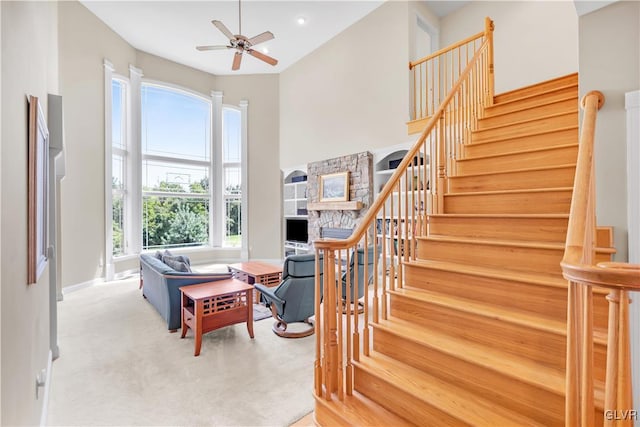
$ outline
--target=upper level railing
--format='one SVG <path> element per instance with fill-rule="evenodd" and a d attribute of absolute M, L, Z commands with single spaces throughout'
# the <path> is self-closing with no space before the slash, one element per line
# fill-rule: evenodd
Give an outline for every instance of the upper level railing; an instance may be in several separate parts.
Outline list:
<path fill-rule="evenodd" d="M 442 103 L 453 87 L 479 47 L 488 39 L 489 51 L 484 59 L 488 62 L 482 68 L 487 73 L 477 76 L 486 80 L 484 87 L 486 91 L 484 95 L 486 104 L 491 105 L 493 100 L 494 91 L 493 36 L 494 24 L 489 18 L 485 18 L 485 30 L 445 48 L 439 50 L 421 59 L 409 63 L 411 74 L 410 83 L 412 88 L 411 121 L 429 118 Z"/>
<path fill-rule="evenodd" d="M 349 239 L 342 240 L 322 239 L 314 241 L 316 256 L 316 271 L 324 271 L 324 281 L 316 277 L 315 313 L 318 320 L 316 326 L 315 395 L 329 400 L 353 393 L 353 362 L 370 353 L 371 339 L 370 322 L 384 322 L 389 314 L 389 294 L 404 286 L 405 262 L 417 259 L 417 237 L 427 235 L 427 212 L 442 212 L 448 176 L 455 175 L 455 159 L 460 158 L 462 145 L 466 143 L 492 93 L 491 52 L 492 37 L 485 37 L 468 59 L 445 95 L 434 110 L 417 142 L 408 152 Z M 322 305 L 320 285 L 324 287 Z M 443 49 L 443 56 L 453 49 Z M 487 27 L 494 27 L 487 18 Z"/>
<path fill-rule="evenodd" d="M 591 426 L 599 423 L 603 420 L 594 420 L 593 349 L 593 322 L 592 285 L 610 289 L 608 331 L 606 378 L 605 382 L 604 425 L 633 426 L 630 352 L 629 343 L 628 290 L 640 290 L 640 266 L 623 263 L 602 263 L 595 265 L 595 203 L 594 140 L 597 111 L 604 104 L 604 96 L 599 92 L 590 92 L 582 100 L 584 114 L 564 256 L 561 264 L 564 276 L 569 282 L 568 303 L 565 426 Z"/>

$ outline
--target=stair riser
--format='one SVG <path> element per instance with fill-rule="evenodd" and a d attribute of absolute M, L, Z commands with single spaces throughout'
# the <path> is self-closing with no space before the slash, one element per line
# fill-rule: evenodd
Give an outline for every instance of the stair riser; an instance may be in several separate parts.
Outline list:
<path fill-rule="evenodd" d="M 571 191 L 567 190 L 557 191 L 499 194 L 468 194 L 444 195 L 444 213 L 457 214 L 568 214 L 571 201 Z"/>
<path fill-rule="evenodd" d="M 569 166 L 567 167 L 503 173 L 490 175 L 457 176 L 450 179 L 450 184 L 449 191 L 453 193 L 484 191 L 516 190 L 521 189 L 533 189 L 567 187 L 572 187 L 575 173 L 575 167 Z"/>
<path fill-rule="evenodd" d="M 568 113 L 556 116 L 536 119 L 531 121 L 521 122 L 495 128 L 472 131 L 471 143 L 478 143 L 490 140 L 496 138 L 500 138 L 520 136 L 528 134 L 574 126 L 578 125 L 578 112 L 573 113 Z"/>
<path fill-rule="evenodd" d="M 317 423 L 316 425 L 325 426 L 348 425 L 348 420 L 344 419 L 335 413 L 325 406 L 316 401 L 314 413 L 314 416 Z"/>
<path fill-rule="evenodd" d="M 397 414 L 408 420 L 436 420 L 443 425 L 466 425 L 451 415 L 429 405 L 424 401 L 404 391 L 402 385 L 387 382 L 355 364 L 354 369 L 354 388 L 358 391 L 388 410 Z"/>
<path fill-rule="evenodd" d="M 434 269 L 428 269 L 413 265 L 407 265 L 405 269 L 406 288 L 421 289 L 445 295 L 471 299 L 475 301 L 502 307 L 508 307 L 528 313 L 535 314 L 547 319 L 562 321 L 566 321 L 566 289 L 554 287 L 500 279 L 490 278 Z M 514 298 L 514 295 L 521 295 L 526 297 Z"/>
<path fill-rule="evenodd" d="M 489 117 L 485 117 L 478 122 L 478 130 L 504 125 L 515 122 L 531 119 L 539 118 L 554 114 L 577 112 L 579 104 L 576 96 L 566 99 L 519 110 L 507 112 Z"/>
<path fill-rule="evenodd" d="M 419 259 L 428 259 L 436 261 L 457 262 L 468 265 L 479 265 L 514 271 L 526 271 L 561 275 L 560 262 L 564 253 L 564 249 L 535 248 L 516 246 L 502 246 L 491 245 L 470 241 L 466 242 L 419 239 L 417 255 Z"/>
<path fill-rule="evenodd" d="M 507 407 L 522 415 L 535 420 L 545 425 L 562 425 L 564 414 L 564 396 L 556 394 L 539 388 L 534 385 L 508 377 L 500 373 L 441 352 L 427 345 L 423 345 L 406 338 L 374 327 L 374 350 L 442 379 L 481 396 L 498 405 Z M 545 402 L 543 407 L 539 402 Z"/>
<path fill-rule="evenodd" d="M 457 162 L 457 175 L 466 175 L 487 173 L 506 172 L 522 169 L 529 169 L 568 165 L 575 164 L 577 159 L 578 145 L 574 145 L 548 148 L 535 151 L 523 152 L 519 152 L 503 155 L 478 158 L 467 158 Z"/>
<path fill-rule="evenodd" d="M 390 312 L 392 316 L 445 333 L 475 342 L 497 348 L 515 355 L 561 370 L 565 368 L 566 336 L 543 331 L 493 318 L 438 305 L 415 300 L 396 294 L 391 294 Z"/>
<path fill-rule="evenodd" d="M 567 129 L 515 138 L 487 142 L 479 144 L 469 143 L 463 148 L 465 157 L 474 157 L 485 156 L 529 150 L 559 146 L 571 144 L 577 144 L 579 139 L 577 126 Z"/>
<path fill-rule="evenodd" d="M 576 91 L 576 95 L 577 97 L 578 79 L 577 74 L 573 74 L 565 76 L 559 78 L 550 80 L 533 85 L 521 88 L 504 93 L 499 94 L 494 97 L 494 104 L 498 104 L 509 101 L 543 93 L 555 90 L 563 90 L 567 87 L 570 87 Z"/>
<path fill-rule="evenodd" d="M 462 237 L 503 240 L 531 241 L 564 243 L 566 238 L 568 218 L 522 218 L 512 217 L 508 218 L 488 217 L 447 217 L 431 216 L 429 220 L 429 230 L 431 235 L 446 235 L 452 237 Z"/>

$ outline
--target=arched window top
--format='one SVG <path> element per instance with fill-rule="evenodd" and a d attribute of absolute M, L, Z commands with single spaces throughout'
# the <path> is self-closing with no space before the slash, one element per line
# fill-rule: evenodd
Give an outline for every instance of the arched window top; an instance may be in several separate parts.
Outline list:
<path fill-rule="evenodd" d="M 209 161 L 211 154 L 210 144 L 211 136 L 211 101 L 193 93 L 172 87 L 160 85 L 155 83 L 143 83 L 141 88 L 142 116 L 142 152 L 147 155 L 168 156 L 181 159 Z"/>

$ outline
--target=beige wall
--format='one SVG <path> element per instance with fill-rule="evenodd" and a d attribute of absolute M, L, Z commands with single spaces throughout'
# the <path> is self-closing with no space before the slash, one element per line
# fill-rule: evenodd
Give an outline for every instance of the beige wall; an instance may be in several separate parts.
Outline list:
<path fill-rule="evenodd" d="M 279 76 L 272 74 L 266 75 L 232 76 L 217 76 L 218 89 L 224 93 L 223 103 L 237 105 L 241 99 L 248 100 L 248 188 L 249 222 L 248 226 L 249 244 L 249 257 L 256 259 L 280 259 L 282 246 L 280 226 L 281 222 L 280 209 L 281 193 L 279 158 Z"/>
<path fill-rule="evenodd" d="M 599 224 L 614 226 L 614 243 L 618 252 L 615 258 L 620 261 L 627 261 L 627 216 L 626 149 L 625 92 L 640 90 L 640 3 L 633 1 L 621 1 L 581 17 L 579 25 L 580 43 L 580 63 L 579 86 L 581 96 L 592 90 L 600 90 L 605 96 L 605 104 L 599 112 L 597 117 L 595 154 L 596 166 L 597 220 Z"/>
<path fill-rule="evenodd" d="M 483 30 L 485 17 L 489 17 L 495 22 L 494 41 L 495 81 L 496 94 L 578 71 L 578 19 L 573 1 L 563 0 L 561 1 L 474 1 L 441 20 L 440 44 L 444 47 Z"/>
<path fill-rule="evenodd" d="M 137 65 L 143 72 L 145 78 L 171 83 L 197 91 L 207 96 L 214 90 L 223 92 L 223 104 L 238 106 L 241 100 L 248 100 L 248 188 L 249 222 L 248 226 L 249 242 L 249 257 L 255 259 L 280 259 L 280 227 L 265 226 L 265 224 L 280 224 L 280 183 L 278 161 L 279 146 L 278 135 L 279 119 L 278 85 L 279 81 L 278 75 L 215 76 L 138 50 Z M 194 262 L 202 261 L 227 260 L 231 257 L 240 255 L 233 251 L 221 250 L 205 251 L 204 256 L 197 253 L 190 255 Z"/>
<path fill-rule="evenodd" d="M 170 83 L 176 85 L 198 92 L 206 97 L 210 96 L 211 92 L 216 86 L 216 76 L 205 72 L 194 69 L 160 57 L 137 50 L 135 61 L 131 63 L 143 71 L 143 79 L 147 79 Z"/>
<path fill-rule="evenodd" d="M 47 267 L 36 284 L 27 285 L 27 267 L 26 263 L 27 245 L 27 126 L 28 120 L 26 95 L 35 95 L 40 99 L 43 111 L 47 115 L 47 93 L 58 93 L 57 44 L 57 4 L 45 2 L 2 2 L 1 6 L 2 56 L 2 151 L 0 172 L 1 178 L 1 240 L 0 274 L 2 286 L 1 315 L 2 332 L 1 336 L 2 362 L 1 393 L 2 399 L 0 425 L 39 425 L 43 400 L 35 397 L 35 380 L 38 373 L 47 367 L 49 348 L 49 275 Z"/>
<path fill-rule="evenodd" d="M 402 143 L 411 140 L 407 135 L 405 122 L 409 120 L 409 79 L 408 66 L 409 56 L 408 37 L 409 5 L 405 2 L 387 2 L 310 54 L 288 68 L 280 76 L 280 167 L 284 169 L 310 162 Z"/>
<path fill-rule="evenodd" d="M 99 20 L 78 2 L 60 2 L 60 65 L 61 87 L 65 111 L 66 176 L 62 183 L 62 283 L 65 287 L 103 278 L 104 240 L 104 78 L 103 62 L 105 58 L 114 64 L 116 74 L 129 76 L 129 64 L 141 69 L 146 79 L 166 82 L 199 92 L 208 97 L 212 90 L 223 91 L 225 104 L 237 105 L 242 98 L 249 102 L 249 257 L 271 259 L 280 257 L 280 229 L 262 224 L 280 224 L 280 194 L 278 156 L 278 75 L 219 77 L 134 49 Z M 231 250 L 204 250 L 190 254 L 194 262 L 227 261 L 237 259 L 240 252 Z M 116 272 L 136 267 L 136 260 L 128 260 L 115 266 Z"/>
<path fill-rule="evenodd" d="M 128 75 L 129 64 L 135 64 L 135 50 L 79 3 L 75 2 L 59 2 L 60 89 L 63 99 L 65 135 L 66 176 L 61 184 L 61 211 L 62 285 L 67 286 L 86 282 L 103 276 L 103 266 L 105 242 L 104 165 L 104 76 L 103 61 L 105 57 L 112 62 L 117 73 Z"/>

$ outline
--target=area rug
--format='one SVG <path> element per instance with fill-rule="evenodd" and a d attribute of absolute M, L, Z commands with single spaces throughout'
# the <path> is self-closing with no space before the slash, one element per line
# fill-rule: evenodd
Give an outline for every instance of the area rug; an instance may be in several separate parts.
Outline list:
<path fill-rule="evenodd" d="M 97 285 L 66 294 L 58 306 L 58 336 L 60 356 L 53 364 L 47 425 L 82 426 L 100 425 L 105 426 L 287 426 L 313 410 L 313 371 L 315 352 L 315 336 L 297 339 L 282 339 L 271 331 L 272 322 L 267 320 L 254 323 L 254 339 L 249 338 L 245 323 L 228 326 L 203 335 L 201 354 L 194 358 L 194 339 L 190 330 L 182 340 L 179 333 L 168 333 L 166 324 L 151 304 L 142 297 L 137 279 Z"/>
<path fill-rule="evenodd" d="M 253 307 L 253 315 L 254 321 L 257 321 L 272 317 L 272 314 L 270 309 L 265 306 L 261 304 L 254 304 Z"/>

